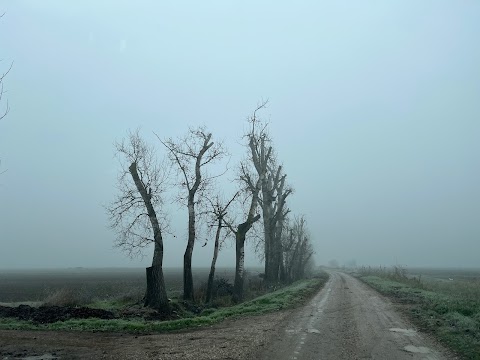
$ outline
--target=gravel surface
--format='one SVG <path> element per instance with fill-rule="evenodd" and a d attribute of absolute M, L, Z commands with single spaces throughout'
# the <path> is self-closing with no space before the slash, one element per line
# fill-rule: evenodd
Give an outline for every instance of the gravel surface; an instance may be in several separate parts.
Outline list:
<path fill-rule="evenodd" d="M 329 280 L 323 289 L 304 307 L 296 311 L 285 326 L 271 340 L 264 350 L 257 355 L 259 359 L 293 360 L 310 359 L 335 360 L 339 359 L 420 360 L 439 360 L 454 359 L 455 357 L 449 353 L 425 334 L 420 333 L 415 327 L 398 313 L 391 302 L 360 281 L 346 274 L 332 271 Z"/>

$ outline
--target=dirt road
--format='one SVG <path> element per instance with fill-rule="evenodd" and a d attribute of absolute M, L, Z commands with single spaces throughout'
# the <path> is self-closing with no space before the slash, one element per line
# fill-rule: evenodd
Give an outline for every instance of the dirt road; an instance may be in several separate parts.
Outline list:
<path fill-rule="evenodd" d="M 283 311 L 259 316 L 254 316 L 237 319 L 230 319 L 210 327 L 172 333 L 144 335 L 124 334 L 118 333 L 50 331 L 34 331 L 0 330 L 0 360 L 22 359 L 27 360 L 94 360 L 98 359 L 113 360 L 186 360 L 190 359 L 199 360 L 225 359 L 236 360 L 259 360 L 257 353 L 280 328 L 284 325 L 292 312 Z"/>
<path fill-rule="evenodd" d="M 346 274 L 331 271 L 329 282 L 311 301 L 308 305 L 298 311 L 289 321 L 285 328 L 269 342 L 268 346 L 260 353 L 259 358 L 284 360 L 317 359 L 325 360 L 352 359 L 387 359 L 391 360 L 402 359 L 423 359 L 434 360 L 453 359 L 452 355 L 448 354 L 425 335 L 414 330 L 414 326 L 408 322 L 395 312 L 392 305 L 380 295 L 358 280 Z"/>

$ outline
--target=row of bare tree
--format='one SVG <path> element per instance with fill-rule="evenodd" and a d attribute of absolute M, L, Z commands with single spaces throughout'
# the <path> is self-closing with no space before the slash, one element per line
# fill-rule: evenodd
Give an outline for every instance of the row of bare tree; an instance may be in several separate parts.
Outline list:
<path fill-rule="evenodd" d="M 138 131 L 130 133 L 127 139 L 115 144 L 122 165 L 118 180 L 118 195 L 111 204 L 106 207 L 112 226 L 118 233 L 116 245 L 125 250 L 132 256 L 139 254 L 145 246 L 154 243 L 152 266 L 146 269 L 147 287 L 144 305 L 165 310 L 169 307 L 162 267 L 164 254 L 163 237 L 169 231 L 164 200 L 167 190 L 178 189 L 176 201 L 186 206 L 188 213 L 188 235 L 183 264 L 184 300 L 195 300 L 192 267 L 192 257 L 199 231 L 198 220 L 207 218 L 210 223 L 209 229 L 215 229 L 214 251 L 208 280 L 206 302 L 211 301 L 216 263 L 222 241 L 231 235 L 235 237 L 236 258 L 234 288 L 234 301 L 242 301 L 244 296 L 245 258 L 245 243 L 247 235 L 252 228 L 256 229 L 257 248 L 265 263 L 265 283 L 269 285 L 296 280 L 303 277 L 307 265 L 312 259 L 313 251 L 304 217 L 296 217 L 290 221 L 287 199 L 293 191 L 286 181 L 286 175 L 276 156 L 271 139 L 268 134 L 268 125 L 258 118 L 259 111 L 265 108 L 267 102 L 262 102 L 248 119 L 248 130 L 244 136 L 247 155 L 237 168 L 237 192 L 227 200 L 218 194 L 217 178 L 225 173 L 211 174 L 212 166 L 227 156 L 227 151 L 221 142 L 215 143 L 205 127 L 190 129 L 185 137 L 177 139 L 156 137 L 168 153 L 167 159 L 162 162 L 158 162 L 155 150 L 142 139 Z"/>

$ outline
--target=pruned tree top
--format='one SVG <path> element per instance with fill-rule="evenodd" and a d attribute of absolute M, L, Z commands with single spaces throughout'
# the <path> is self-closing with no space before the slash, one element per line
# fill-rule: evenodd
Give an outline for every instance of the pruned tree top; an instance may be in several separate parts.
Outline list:
<path fill-rule="evenodd" d="M 256 137 L 260 138 L 263 137 L 269 140 L 268 134 L 267 130 L 268 122 L 266 122 L 259 116 L 259 112 L 267 108 L 269 100 L 261 100 L 257 105 L 255 109 L 247 119 L 247 122 L 251 125 L 247 132 L 245 136 L 250 140 L 251 137 Z"/>
<path fill-rule="evenodd" d="M 207 199 L 210 205 L 210 210 L 208 211 L 212 216 L 212 220 L 219 220 L 224 218 L 227 214 L 230 206 L 239 195 L 241 191 L 237 191 L 230 199 L 226 200 L 225 201 L 224 197 L 218 194 L 215 196 L 213 200 L 210 198 Z"/>
<path fill-rule="evenodd" d="M 184 199 L 197 193 L 200 195 L 211 185 L 211 180 L 224 174 L 226 170 L 218 174 L 211 175 L 206 171 L 205 166 L 209 164 L 214 164 L 229 154 L 221 141 L 217 142 L 212 141 L 212 133 L 208 132 L 205 126 L 201 126 L 196 128 L 190 128 L 185 136 L 175 139 L 171 138 L 161 139 L 156 133 L 155 135 L 168 151 L 168 157 L 172 163 L 176 163 L 178 185 L 187 190 L 187 194 L 179 197 Z"/>
<path fill-rule="evenodd" d="M 247 145 L 250 149 L 249 153 L 251 162 L 252 162 L 258 174 L 265 172 L 268 162 L 272 160 L 273 152 L 273 148 L 271 144 L 271 139 L 268 133 L 268 122 L 264 121 L 259 115 L 259 112 L 267 107 L 268 100 L 260 102 L 247 120 L 249 127 L 244 136 L 247 141 Z"/>
<path fill-rule="evenodd" d="M 240 194 L 240 191 L 237 191 L 233 196 L 229 198 L 225 198 L 225 196 L 218 194 L 212 197 L 206 197 L 208 204 L 202 214 L 206 216 L 207 224 L 207 231 L 210 235 L 217 227 L 226 228 L 227 231 L 223 232 L 223 234 L 220 243 L 221 247 L 225 241 L 231 234 L 231 229 L 227 223 L 227 219 L 231 219 L 231 215 L 235 213 L 235 209 L 231 210 Z M 209 240 L 210 236 L 207 236 L 206 240 L 203 246 L 206 246 Z"/>

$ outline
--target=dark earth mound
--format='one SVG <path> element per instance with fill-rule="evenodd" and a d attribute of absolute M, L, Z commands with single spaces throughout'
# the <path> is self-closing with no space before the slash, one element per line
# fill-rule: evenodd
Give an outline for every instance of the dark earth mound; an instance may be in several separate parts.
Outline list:
<path fill-rule="evenodd" d="M 20 305 L 17 307 L 10 307 L 0 306 L 0 317 L 14 317 L 20 320 L 30 320 L 36 323 L 53 323 L 59 321 L 64 321 L 70 319 L 84 319 L 88 318 L 111 319 L 115 318 L 115 315 L 110 311 L 85 307 L 71 307 L 49 306 L 32 307 L 27 305 Z"/>
<path fill-rule="evenodd" d="M 16 318 L 20 320 L 31 321 L 37 324 L 45 324 L 72 319 L 85 319 L 89 318 L 108 319 L 116 319 L 121 318 L 125 319 L 132 318 L 143 318 L 146 320 L 153 320 L 162 321 L 179 319 L 182 311 L 177 304 L 172 304 L 171 308 L 167 311 L 160 311 L 148 308 L 140 307 L 132 307 L 123 309 L 116 312 L 100 309 L 85 307 L 57 306 L 51 306 L 43 305 L 39 307 L 34 307 L 27 305 L 19 305 L 18 307 L 0 306 L 0 318 L 5 317 L 9 317 Z"/>

